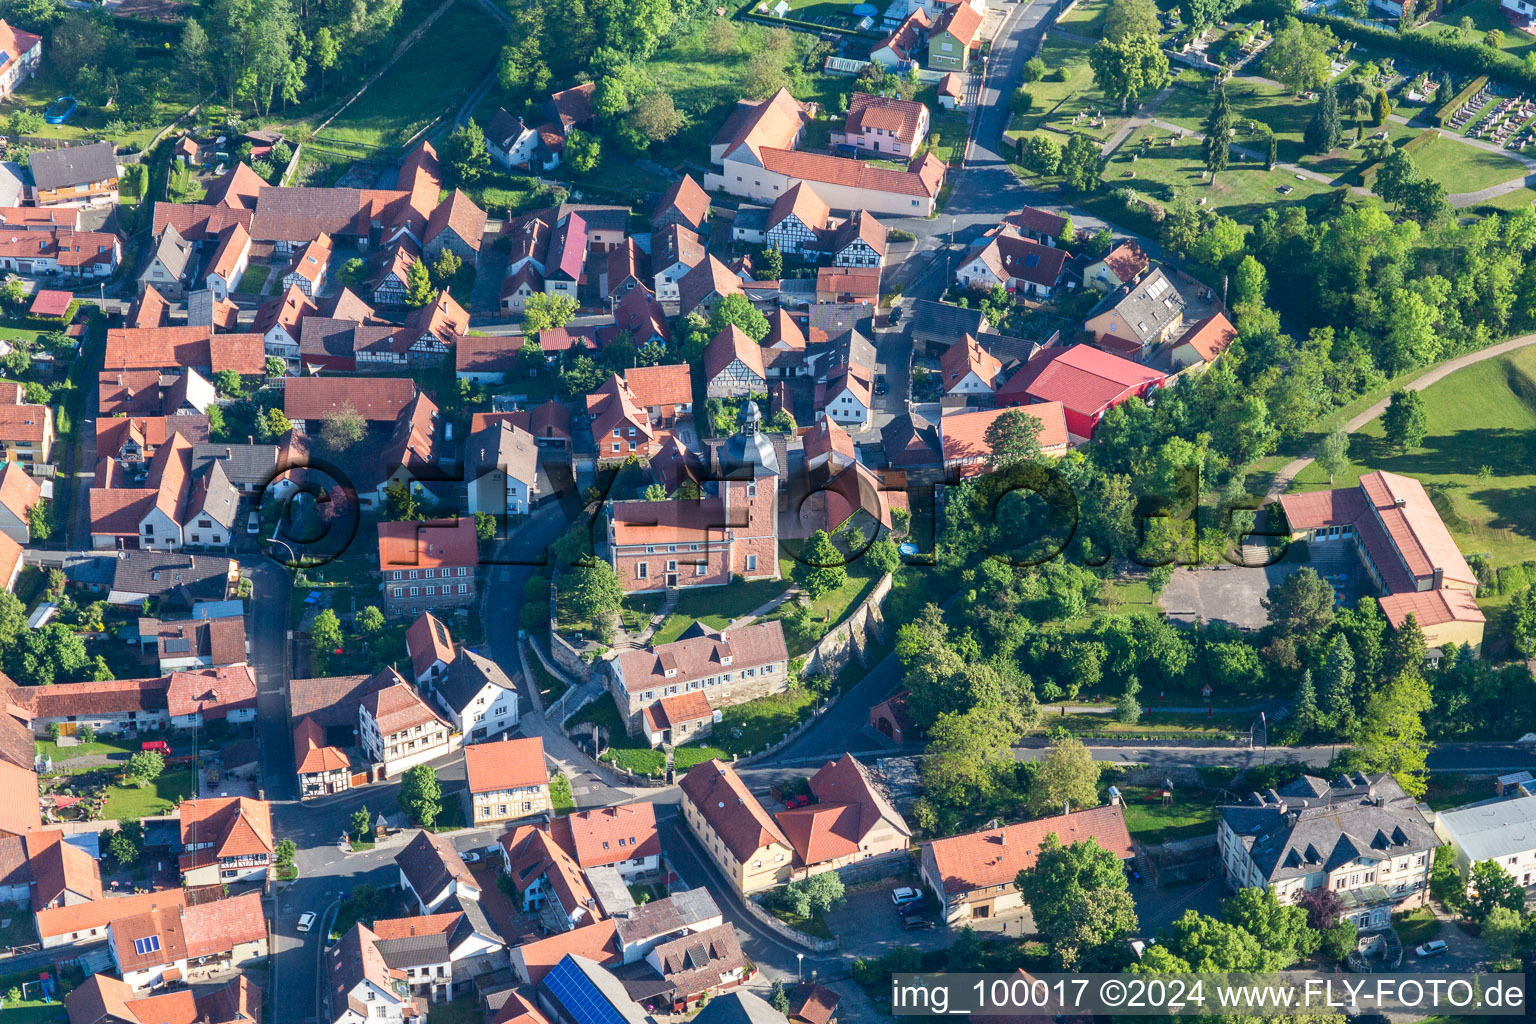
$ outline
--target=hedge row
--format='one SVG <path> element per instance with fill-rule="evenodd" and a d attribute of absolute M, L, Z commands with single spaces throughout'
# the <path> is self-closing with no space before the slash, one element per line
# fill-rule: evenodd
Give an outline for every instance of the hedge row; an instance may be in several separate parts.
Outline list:
<path fill-rule="evenodd" d="M 1443 127 L 1455 114 L 1460 108 L 1487 85 L 1489 76 L 1483 75 L 1473 79 L 1470 83 L 1436 111 L 1430 120 L 1438 127 Z"/>

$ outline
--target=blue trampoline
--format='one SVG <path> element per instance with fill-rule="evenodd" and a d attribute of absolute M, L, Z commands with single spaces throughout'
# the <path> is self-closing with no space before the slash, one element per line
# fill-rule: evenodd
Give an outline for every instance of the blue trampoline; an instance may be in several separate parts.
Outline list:
<path fill-rule="evenodd" d="M 879 13 L 878 9 L 875 5 L 867 3 L 860 3 L 852 8 L 852 13 L 856 16 L 874 16 Z"/>

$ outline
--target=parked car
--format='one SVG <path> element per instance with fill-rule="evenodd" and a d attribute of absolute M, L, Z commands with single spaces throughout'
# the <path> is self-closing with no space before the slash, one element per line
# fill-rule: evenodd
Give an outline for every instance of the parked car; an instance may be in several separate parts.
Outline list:
<path fill-rule="evenodd" d="M 927 907 L 926 900 L 921 894 L 916 900 L 909 901 L 899 905 L 896 909 L 898 914 L 904 917 L 909 916 L 915 913 L 921 913 L 925 911 Z"/>
<path fill-rule="evenodd" d="M 894 305 L 891 309 L 889 317 L 889 322 L 893 325 L 899 323 L 902 317 L 903 309 L 900 305 Z"/>
<path fill-rule="evenodd" d="M 1445 940 L 1432 940 L 1416 947 L 1415 952 L 1416 956 L 1421 957 L 1428 957 L 1441 955 L 1447 952 L 1448 947 Z"/>
<path fill-rule="evenodd" d="M 482 854 L 477 850 L 473 850 L 463 854 L 462 858 L 465 863 L 478 863 L 482 858 Z"/>
<path fill-rule="evenodd" d="M 155 752 L 164 755 L 169 755 L 171 749 L 167 741 L 160 740 L 141 742 L 141 750 Z"/>
<path fill-rule="evenodd" d="M 903 917 L 902 922 L 904 930 L 932 929 L 936 927 L 936 919 L 928 914 L 910 914 Z"/>
<path fill-rule="evenodd" d="M 304 933 L 309 931 L 313 925 L 317 916 L 315 912 L 304 912 L 298 920 L 296 928 L 299 932 Z"/>
<path fill-rule="evenodd" d="M 894 890 L 891 895 L 893 903 L 899 907 L 904 904 L 923 899 L 923 895 L 921 891 L 910 887 L 901 887 Z"/>
<path fill-rule="evenodd" d="M 261 527 L 261 517 L 258 509 L 252 509 L 249 514 L 247 522 L 247 532 L 251 535 L 256 535 L 260 533 Z"/>
<path fill-rule="evenodd" d="M 876 395 L 883 395 L 887 393 L 887 385 L 884 373 L 875 374 L 874 385 L 874 391 Z"/>

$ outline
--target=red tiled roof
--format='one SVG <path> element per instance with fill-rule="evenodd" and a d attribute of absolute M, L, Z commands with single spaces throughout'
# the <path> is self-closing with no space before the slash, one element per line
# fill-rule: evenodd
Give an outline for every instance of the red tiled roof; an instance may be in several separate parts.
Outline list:
<path fill-rule="evenodd" d="M 466 777 L 469 791 L 475 793 L 488 792 L 546 785 L 549 780 L 548 769 L 545 761 L 542 737 L 529 737 L 467 745 L 464 749 Z"/>
<path fill-rule="evenodd" d="M 919 102 L 855 91 L 850 97 L 846 129 L 849 134 L 861 134 L 869 129 L 880 129 L 909 147 L 916 145 L 918 130 L 926 114 L 926 108 Z"/>
<path fill-rule="evenodd" d="M 710 206 L 709 197 L 698 183 L 689 174 L 685 174 L 664 193 L 657 207 L 655 219 L 659 219 L 660 215 L 666 211 L 676 209 L 686 223 L 696 229 L 703 223 Z"/>
<path fill-rule="evenodd" d="M 368 377 L 296 377 L 287 379 L 284 391 L 284 411 L 290 420 L 320 420 L 348 405 L 366 420 L 378 422 L 394 422 L 416 396 L 415 382 L 408 378 Z"/>
<path fill-rule="evenodd" d="M 1470 593 L 1462 590 L 1446 588 L 1426 591 L 1411 591 L 1381 596 L 1378 600 L 1381 610 L 1394 630 L 1402 628 L 1408 616 L 1412 614 L 1421 627 L 1439 625 L 1453 621 L 1474 622 L 1486 622 L 1485 616 Z"/>
<path fill-rule="evenodd" d="M 880 295 L 881 267 L 836 267 L 818 268 L 816 288 L 818 295 L 825 294 L 848 297 L 847 301 L 857 302 L 862 301 L 877 302 Z"/>
<path fill-rule="evenodd" d="M 24 521 L 29 510 L 41 497 L 41 487 L 18 463 L 6 462 L 0 470 L 0 504 Z"/>
<path fill-rule="evenodd" d="M 0 760 L 0 792 L 7 794 L 6 800 L 0 800 L 0 833 L 22 834 L 31 829 L 40 827 L 42 823 L 38 795 L 38 782 L 36 773 L 30 769 L 18 766 L 7 760 Z"/>
<path fill-rule="evenodd" d="M 646 407 L 691 404 L 693 397 L 689 367 L 685 364 L 640 367 L 632 367 L 624 370 L 624 378 L 639 405 Z"/>
<path fill-rule="evenodd" d="M 99 868 L 95 859 L 87 852 L 66 842 L 61 829 L 36 829 L 23 836 L 33 882 L 32 903 L 34 912 L 64 900 L 67 891 L 89 900 L 99 900 L 104 896 Z"/>
<path fill-rule="evenodd" d="M 714 337 L 706 348 L 704 356 L 705 381 L 712 381 L 729 367 L 733 361 L 739 359 L 750 372 L 761 378 L 766 377 L 761 347 L 736 324 L 730 324 Z"/>
<path fill-rule="evenodd" d="M 1131 859 L 1133 852 L 1122 809 L 1119 805 L 1103 805 L 1080 811 L 932 841 L 929 849 L 946 895 L 964 894 L 977 889 L 1011 884 L 1020 871 L 1033 867 L 1040 845 L 1048 834 L 1055 834 L 1064 846 L 1090 839 L 1123 860 Z"/>
<path fill-rule="evenodd" d="M 585 957 L 605 966 L 616 963 L 622 958 L 616 946 L 616 926 L 612 918 L 583 925 L 566 932 L 556 934 L 515 947 L 514 956 L 521 959 L 531 984 L 536 985 L 568 954 Z"/>
<path fill-rule="evenodd" d="M 72 292 L 48 289 L 41 289 L 36 292 L 35 297 L 29 309 L 30 314 L 36 316 L 62 317 L 68 310 L 70 303 L 75 299 Z"/>
<path fill-rule="evenodd" d="M 51 412 L 47 406 L 26 404 L 28 405 L 0 405 L 0 440 L 39 442 L 43 440 L 46 428 L 51 420 Z"/>
<path fill-rule="evenodd" d="M 764 147 L 760 153 L 764 169 L 792 178 L 888 193 L 929 198 L 936 196 L 942 183 L 942 172 L 936 183 L 926 169 L 925 158 L 916 159 L 905 171 L 876 166 L 861 160 L 787 149 Z"/>
<path fill-rule="evenodd" d="M 349 769 L 350 761 L 340 749 L 325 745 L 325 731 L 312 717 L 303 717 L 293 729 L 293 739 L 295 752 L 296 774 L 303 775 Z"/>
<path fill-rule="evenodd" d="M 426 703 L 411 685 L 401 682 L 369 693 L 363 697 L 362 707 L 375 721 L 379 734 L 384 737 L 421 725 L 435 723 L 446 723 L 436 710 Z"/>
<path fill-rule="evenodd" d="M 1235 328 L 1221 312 L 1216 312 L 1193 325 L 1180 339 L 1179 344 L 1189 344 L 1205 362 L 1210 362 L 1226 350 L 1237 335 Z"/>
<path fill-rule="evenodd" d="M 637 693 L 717 675 L 727 667 L 735 670 L 785 661 L 788 657 L 781 623 L 777 619 L 716 632 L 705 632 L 643 650 L 624 651 L 618 656 L 617 665 L 627 692 Z"/>
<path fill-rule="evenodd" d="M 201 714 L 206 718 L 223 718 L 230 711 L 255 707 L 257 692 L 255 676 L 247 664 L 235 664 L 221 667 L 171 673 L 167 695 L 168 710 L 173 717 Z"/>
<path fill-rule="evenodd" d="M 1130 240 L 1115 247 L 1104 259 L 1109 268 L 1122 283 L 1131 281 L 1149 266 L 1149 260 L 1136 241 Z"/>
<path fill-rule="evenodd" d="M 939 420 L 941 447 L 945 461 L 984 459 L 991 450 L 985 439 L 986 431 L 996 419 L 1010 412 L 1022 412 L 1040 421 L 1039 443 L 1044 454 L 1058 456 L 1065 453 L 1070 440 L 1062 404 L 1056 401 L 1024 406 L 948 413 Z"/>
<path fill-rule="evenodd" d="M 446 666 L 455 660 L 455 650 L 451 636 L 446 626 L 429 612 L 424 612 L 406 631 L 407 652 L 411 655 L 413 671 L 417 677 L 425 675 L 435 662 L 441 661 Z"/>
<path fill-rule="evenodd" d="M 899 59 L 906 60 L 912 59 L 913 52 L 919 43 L 921 34 L 932 25 L 923 8 L 920 7 L 910 13 L 884 42 L 877 46 L 875 51 L 889 47 Z"/>
<path fill-rule="evenodd" d="M 744 862 L 756 852 L 773 843 L 788 847 L 789 843 L 778 826 L 747 788 L 733 768 L 715 758 L 692 767 L 680 783 L 681 788 L 703 819 L 739 861 Z"/>
<path fill-rule="evenodd" d="M 655 820 L 654 805 L 647 801 L 575 812 L 551 821 L 551 836 L 584 869 L 659 855 L 661 848 Z"/>
<path fill-rule="evenodd" d="M 181 914 L 185 933 L 187 954 L 191 958 L 229 951 L 238 945 L 267 940 L 267 929 L 260 891 L 252 890 L 240 895 L 187 907 Z"/>
<path fill-rule="evenodd" d="M 179 814 L 182 845 L 186 846 L 212 842 L 216 856 L 225 857 L 271 854 L 274 848 L 269 804 L 265 801 L 245 797 L 184 799 Z"/>
<path fill-rule="evenodd" d="M 1051 349 L 1036 356 L 997 392 L 999 402 L 1020 400 L 1026 397 L 1041 401 L 1060 401 L 1068 410 L 1091 415 L 1099 413 L 1128 394 L 1165 380 L 1165 374 L 1088 345 L 1078 344 L 1066 349 Z"/>
<path fill-rule="evenodd" d="M 976 48 L 980 42 L 979 34 L 983 21 L 981 13 L 968 3 L 956 3 L 939 21 L 935 29 L 935 34 L 947 31 L 951 36 L 969 48 Z"/>
<path fill-rule="evenodd" d="M 144 914 L 156 909 L 184 907 L 185 899 L 183 889 L 176 888 L 123 896 L 108 896 L 99 900 L 38 911 L 35 916 L 39 934 L 43 939 L 59 937 L 74 932 L 81 932 L 103 927 L 112 921 Z"/>
<path fill-rule="evenodd" d="M 807 117 L 805 108 L 790 95 L 787 89 L 781 88 L 773 96 L 757 104 L 743 100 L 727 119 L 712 141 L 711 146 L 724 146 L 726 157 L 739 146 L 745 145 L 752 153 L 759 156 L 769 147 L 784 149 L 792 146 Z"/>
<path fill-rule="evenodd" d="M 967 334 L 960 341 L 953 344 L 941 355 L 940 364 L 943 390 L 948 392 L 960 383 L 973 372 L 985 387 L 992 389 L 1001 370 L 1001 362 L 984 349 L 973 335 Z"/>

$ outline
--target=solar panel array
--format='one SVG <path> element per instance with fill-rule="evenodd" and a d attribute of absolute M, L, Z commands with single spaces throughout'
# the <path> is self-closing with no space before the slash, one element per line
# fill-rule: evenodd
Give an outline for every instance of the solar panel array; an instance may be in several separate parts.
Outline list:
<path fill-rule="evenodd" d="M 139 955 L 143 955 L 160 950 L 160 942 L 157 934 L 151 936 L 135 939 L 134 944 L 135 952 Z"/>
<path fill-rule="evenodd" d="M 544 984 L 559 1001 L 569 1016 L 578 1024 L 626 1024 L 625 1018 L 606 998 L 568 954 L 545 977 Z"/>

